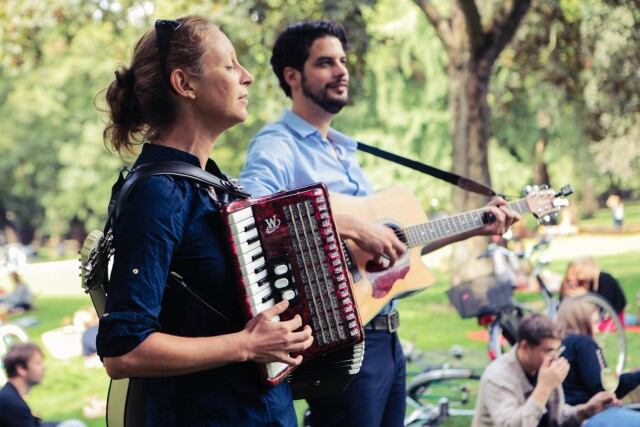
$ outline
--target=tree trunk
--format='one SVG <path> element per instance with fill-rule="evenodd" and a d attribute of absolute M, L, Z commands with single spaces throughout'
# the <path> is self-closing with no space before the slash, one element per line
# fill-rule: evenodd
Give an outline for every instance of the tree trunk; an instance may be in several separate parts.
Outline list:
<path fill-rule="evenodd" d="M 452 160 L 454 172 L 488 185 L 491 183 L 488 164 L 489 116 L 489 109 L 487 101 L 488 86 L 491 66 L 472 59 L 464 30 L 452 31 L 458 38 L 449 53 L 448 75 L 450 84 L 449 91 L 449 105 L 451 116 L 451 131 L 453 146 Z M 476 259 L 485 249 L 489 239 L 482 237 L 476 237 L 453 245 L 452 266 L 452 278 L 454 285 L 466 279 L 491 272 L 491 267 L 488 262 L 481 262 Z M 489 202 L 487 197 L 457 189 L 453 189 L 453 206 L 456 213 L 478 208 Z M 453 25 L 465 25 L 460 13 L 454 18 Z"/>
<path fill-rule="evenodd" d="M 548 168 L 544 159 L 544 152 L 548 143 L 548 139 L 545 132 L 541 138 L 542 139 L 537 140 L 535 146 L 535 162 L 534 179 L 534 183 L 538 185 L 550 185 L 550 179 L 548 171 Z"/>
<path fill-rule="evenodd" d="M 452 4 L 450 17 L 443 17 L 430 0 L 414 0 L 434 27 L 447 52 L 448 59 L 449 95 L 449 108 L 451 116 L 451 134 L 453 145 L 453 171 L 490 186 L 490 178 L 488 165 L 489 113 L 487 98 L 489 80 L 493 63 L 511 39 L 530 6 L 531 0 L 512 0 L 499 3 L 492 10 L 491 25 L 486 29 L 475 0 L 458 0 Z M 492 271 L 489 262 L 478 263 L 477 256 L 486 249 L 487 238 L 475 238 L 454 245 L 452 258 L 453 284 Z M 487 202 L 486 197 L 468 193 L 456 189 L 453 193 L 453 207 L 458 212 L 479 208 Z"/>

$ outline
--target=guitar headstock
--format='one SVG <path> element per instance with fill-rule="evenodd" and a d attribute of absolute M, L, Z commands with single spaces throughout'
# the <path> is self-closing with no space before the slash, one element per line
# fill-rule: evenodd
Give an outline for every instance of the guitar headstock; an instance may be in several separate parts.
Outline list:
<path fill-rule="evenodd" d="M 527 194 L 525 198 L 528 205 L 529 209 L 538 220 L 548 221 L 551 216 L 558 213 L 561 208 L 569 205 L 568 199 L 566 197 L 573 193 L 570 185 L 565 185 L 558 192 L 546 186 L 537 186 L 527 187 Z"/>
<path fill-rule="evenodd" d="M 91 288 L 91 283 L 93 278 L 95 266 L 98 261 L 98 255 L 97 253 L 103 233 L 98 230 L 93 230 L 86 238 L 80 251 L 80 267 L 81 287 L 87 291 Z"/>

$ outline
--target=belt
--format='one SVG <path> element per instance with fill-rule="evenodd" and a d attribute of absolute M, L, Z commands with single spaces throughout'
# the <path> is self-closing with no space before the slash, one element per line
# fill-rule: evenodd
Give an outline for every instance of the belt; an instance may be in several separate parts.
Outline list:
<path fill-rule="evenodd" d="M 375 317 L 368 323 L 364 327 L 365 330 L 381 331 L 385 331 L 390 333 L 395 332 L 398 328 L 400 323 L 399 320 L 399 313 L 397 310 L 393 310 L 391 313 L 379 315 Z"/>

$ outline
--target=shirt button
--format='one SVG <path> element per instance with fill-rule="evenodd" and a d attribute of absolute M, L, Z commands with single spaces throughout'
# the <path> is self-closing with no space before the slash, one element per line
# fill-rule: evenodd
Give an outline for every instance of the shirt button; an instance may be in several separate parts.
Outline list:
<path fill-rule="evenodd" d="M 136 275 L 139 273 L 139 269 L 135 268 L 132 270 L 132 272 L 135 276 Z"/>

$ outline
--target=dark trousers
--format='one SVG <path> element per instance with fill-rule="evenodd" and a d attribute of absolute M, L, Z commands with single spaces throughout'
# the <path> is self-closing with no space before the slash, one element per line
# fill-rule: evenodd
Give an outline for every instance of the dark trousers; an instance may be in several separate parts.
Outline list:
<path fill-rule="evenodd" d="M 327 427 L 331 426 L 342 427 L 402 427 L 404 422 L 406 400 L 405 385 L 405 361 L 397 334 L 380 331 L 373 331 L 367 330 L 365 336 L 365 353 L 363 365 L 353 381 L 343 393 L 339 395 L 308 401 L 311 411 L 310 422 L 313 427 Z"/>

